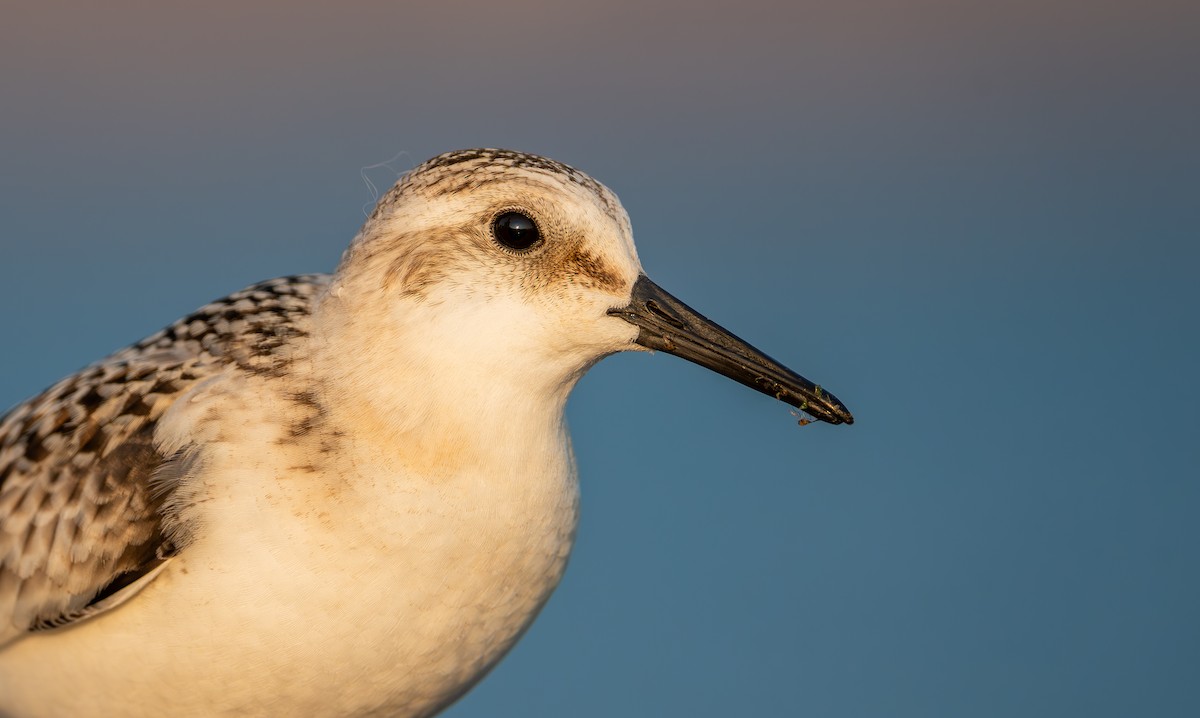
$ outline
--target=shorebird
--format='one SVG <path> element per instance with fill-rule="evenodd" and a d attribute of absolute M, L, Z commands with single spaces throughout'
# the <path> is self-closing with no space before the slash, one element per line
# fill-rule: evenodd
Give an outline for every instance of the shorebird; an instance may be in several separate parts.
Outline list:
<path fill-rule="evenodd" d="M 8 716 L 429 716 L 448 706 L 482 678 L 529 626 L 563 575 L 577 522 L 578 482 L 562 410 L 575 382 L 602 357 L 625 350 L 661 350 L 696 362 L 835 425 L 854 421 L 840 401 L 692 310 L 647 279 L 638 260 L 627 215 L 613 192 L 578 170 L 540 156 L 479 148 L 440 155 L 411 170 L 381 199 L 331 275 L 292 276 L 261 283 L 209 304 L 146 339 L 85 368 L 0 418 L 0 714 Z"/>

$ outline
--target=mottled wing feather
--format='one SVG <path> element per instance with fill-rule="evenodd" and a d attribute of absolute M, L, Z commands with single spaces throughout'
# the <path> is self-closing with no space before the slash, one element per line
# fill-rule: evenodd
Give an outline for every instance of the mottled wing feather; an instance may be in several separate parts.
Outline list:
<path fill-rule="evenodd" d="M 157 567 L 171 547 L 164 545 L 163 506 L 166 496 L 153 479 L 168 458 L 159 454 L 153 441 L 156 423 L 174 401 L 197 382 L 230 366 L 256 372 L 270 367 L 271 352 L 296 333 L 297 319 L 309 315 L 312 299 L 328 281 L 322 274 L 271 280 L 212 303 L 149 338 L 63 380 L 0 418 L 0 645 L 31 629 L 58 626 L 120 602 L 113 594 Z"/>

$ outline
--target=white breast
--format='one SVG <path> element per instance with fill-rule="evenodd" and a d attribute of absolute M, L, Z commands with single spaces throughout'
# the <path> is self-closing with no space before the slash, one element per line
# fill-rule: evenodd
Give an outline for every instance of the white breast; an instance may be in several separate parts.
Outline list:
<path fill-rule="evenodd" d="M 197 521 L 196 538 L 135 601 L 78 626 L 21 641 L 0 654 L 0 689 L 20 715 L 185 715 L 254 715 L 429 715 L 462 694 L 502 657 L 540 610 L 563 574 L 576 526 L 578 491 L 567 435 L 559 413 L 540 411 L 519 419 L 520 437 L 492 462 L 461 464 L 454 475 L 423 476 L 406 467 L 401 454 L 352 434 L 344 437 L 335 461 L 321 460 L 312 445 L 285 446 L 279 413 L 288 409 L 262 387 L 218 383 L 202 388 L 164 424 L 165 432 L 206 439 L 201 458 L 185 489 Z M 204 424 L 204 418 L 220 415 L 220 434 Z M 236 397 L 258 397 L 252 405 Z"/>

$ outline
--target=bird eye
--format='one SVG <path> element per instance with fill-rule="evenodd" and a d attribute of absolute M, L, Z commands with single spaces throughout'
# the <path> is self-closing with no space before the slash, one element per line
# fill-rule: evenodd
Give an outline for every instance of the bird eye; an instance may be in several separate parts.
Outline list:
<path fill-rule="evenodd" d="M 498 216 L 493 222 L 493 233 L 496 241 L 508 249 L 520 252 L 526 251 L 541 242 L 541 236 L 537 225 L 530 217 L 523 213 L 515 211 L 508 211 Z"/>

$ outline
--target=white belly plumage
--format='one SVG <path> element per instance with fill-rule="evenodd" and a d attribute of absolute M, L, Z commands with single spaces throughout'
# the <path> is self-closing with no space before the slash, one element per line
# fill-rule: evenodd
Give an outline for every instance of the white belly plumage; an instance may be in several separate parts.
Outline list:
<path fill-rule="evenodd" d="M 186 548 L 135 599 L 112 611 L 70 627 L 31 636 L 0 652 L 0 694 L 14 716 L 188 716 L 221 715 L 421 716 L 432 714 L 470 688 L 508 651 L 548 598 L 565 569 L 576 523 L 577 489 L 569 470 L 531 482 L 546 489 L 508 503 L 489 491 L 472 503 L 454 495 L 438 508 L 423 491 L 421 503 L 399 517 L 368 501 L 346 496 L 297 522 L 292 501 L 270 504 L 271 491 L 241 483 L 210 516 L 221 522 Z M 495 482 L 460 477 L 463 485 L 494 486 Z"/>

